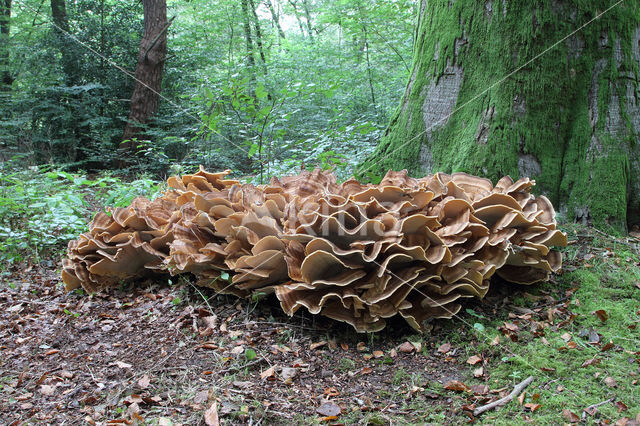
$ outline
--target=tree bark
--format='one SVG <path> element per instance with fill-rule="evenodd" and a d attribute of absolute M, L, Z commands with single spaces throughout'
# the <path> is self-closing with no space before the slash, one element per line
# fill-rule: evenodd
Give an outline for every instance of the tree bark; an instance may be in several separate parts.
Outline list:
<path fill-rule="evenodd" d="M 10 54 L 9 45 L 11 21 L 11 10 L 12 0 L 0 0 L 0 92 L 10 92 L 13 81 L 10 68 Z"/>
<path fill-rule="evenodd" d="M 142 136 L 142 127 L 158 109 L 162 82 L 162 74 L 167 52 L 167 31 L 170 24 L 167 20 L 166 7 L 166 0 L 143 0 L 144 20 L 144 32 L 141 42 L 135 74 L 135 85 L 131 99 L 129 117 L 123 135 L 123 148 L 130 150 L 136 150 L 136 143 L 131 139 Z"/>
<path fill-rule="evenodd" d="M 376 179 L 388 169 L 408 169 L 414 175 L 461 171 L 485 176 L 495 180 L 504 175 L 534 177 L 538 183 L 537 190 L 547 195 L 556 205 L 564 218 L 622 230 L 640 222 L 640 91 L 640 5 L 636 2 L 613 3 L 603 0 L 589 2 L 562 0 L 542 3 L 532 0 L 514 2 L 506 0 L 437 2 L 422 0 L 418 14 L 412 69 L 403 99 L 377 149 L 358 169 L 359 175 Z"/>
<path fill-rule="evenodd" d="M 247 55 L 247 64 L 252 72 L 252 74 L 255 66 L 255 61 L 253 49 L 253 42 L 250 21 L 248 0 L 241 0 L 241 4 L 243 15 L 243 27 L 245 36 L 245 40 Z"/>
<path fill-rule="evenodd" d="M 72 45 L 73 41 L 67 37 L 70 31 L 66 10 L 66 5 L 65 0 L 51 0 L 50 3 L 55 32 L 58 38 L 59 47 L 61 54 L 63 71 L 65 75 L 65 84 L 70 87 L 78 84 L 79 78 L 78 74 L 79 68 Z"/>
<path fill-rule="evenodd" d="M 256 42 L 261 60 L 262 70 L 263 68 L 263 73 L 266 77 L 267 73 L 266 57 L 265 55 L 262 40 L 262 33 L 260 24 L 259 19 L 256 12 L 256 8 L 253 0 L 249 0 L 249 4 L 251 8 L 256 37 Z"/>
<path fill-rule="evenodd" d="M 303 10 L 304 10 L 307 27 L 308 33 L 309 38 L 312 44 L 314 42 L 314 38 L 312 33 L 312 29 L 311 16 L 309 7 L 308 2 L 307 0 L 302 0 Z"/>
<path fill-rule="evenodd" d="M 276 11 L 271 0 L 266 0 L 266 3 L 268 7 L 272 17 L 273 22 L 277 29 L 279 38 L 282 39 L 286 39 L 285 34 L 281 26 L 279 19 L 279 15 Z"/>

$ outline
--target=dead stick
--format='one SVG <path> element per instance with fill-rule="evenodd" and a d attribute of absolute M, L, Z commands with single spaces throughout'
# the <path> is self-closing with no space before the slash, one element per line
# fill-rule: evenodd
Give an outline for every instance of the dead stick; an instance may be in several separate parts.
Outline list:
<path fill-rule="evenodd" d="M 610 398 L 606 400 L 599 403 L 593 404 L 583 410 L 582 417 L 583 420 L 587 418 L 586 417 L 587 412 L 592 410 L 602 405 L 604 405 L 615 400 L 615 398 Z"/>
<path fill-rule="evenodd" d="M 510 394 L 500 399 L 486 405 L 477 408 L 473 411 L 473 415 L 477 416 L 485 412 L 494 408 L 499 407 L 507 403 L 517 396 L 534 380 L 534 376 L 530 376 L 522 382 L 516 386 Z"/>

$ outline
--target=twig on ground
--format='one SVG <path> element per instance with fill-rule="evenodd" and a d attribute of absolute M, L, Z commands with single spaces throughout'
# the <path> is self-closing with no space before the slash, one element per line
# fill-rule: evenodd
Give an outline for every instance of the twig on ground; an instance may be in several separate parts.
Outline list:
<path fill-rule="evenodd" d="M 268 363 L 267 359 L 263 357 L 259 357 L 259 358 L 246 364 L 227 368 L 227 369 L 220 370 L 216 373 L 219 375 L 225 374 L 230 372 L 234 372 L 263 362 L 263 361 Z"/>
<path fill-rule="evenodd" d="M 485 412 L 494 408 L 499 407 L 509 402 L 514 398 L 520 394 L 529 384 L 533 382 L 534 378 L 533 376 L 529 376 L 529 377 L 515 387 L 513 391 L 508 395 L 498 400 L 493 402 L 477 408 L 473 411 L 473 415 L 477 416 Z"/>
<path fill-rule="evenodd" d="M 602 405 L 604 405 L 615 400 L 615 398 L 610 398 L 606 400 L 589 406 L 583 410 L 582 415 L 582 420 L 585 420 L 586 418 L 586 414 L 590 411 Z"/>

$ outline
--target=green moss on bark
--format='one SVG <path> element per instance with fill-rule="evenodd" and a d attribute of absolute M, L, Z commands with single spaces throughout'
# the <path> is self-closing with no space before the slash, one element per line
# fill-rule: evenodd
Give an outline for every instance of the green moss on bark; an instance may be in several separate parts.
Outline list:
<path fill-rule="evenodd" d="M 485 3 L 469 0 L 423 2 L 417 28 L 412 71 L 403 100 L 376 151 L 359 168 L 359 177 L 375 181 L 389 169 L 407 169 L 415 176 L 437 171 L 450 172 L 463 171 L 496 179 L 506 174 L 515 178 L 524 173 L 536 179 L 539 191 L 547 194 L 568 218 L 589 221 L 596 225 L 624 229 L 627 218 L 638 217 L 636 201 L 629 196 L 629 189 L 638 185 L 631 158 L 637 158 L 636 136 L 630 116 L 639 105 L 626 102 L 630 85 L 638 98 L 639 59 L 633 38 L 640 25 L 640 5 L 636 2 L 622 3 L 532 62 L 527 62 L 611 6 L 609 1 L 493 1 Z M 520 67 L 518 71 L 503 81 L 504 77 Z"/>

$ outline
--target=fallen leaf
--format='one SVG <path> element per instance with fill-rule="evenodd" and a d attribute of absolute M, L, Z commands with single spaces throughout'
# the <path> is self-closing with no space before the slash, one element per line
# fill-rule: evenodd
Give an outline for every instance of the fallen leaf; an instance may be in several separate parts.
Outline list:
<path fill-rule="evenodd" d="M 330 387 L 325 389 L 324 394 L 325 395 L 332 397 L 338 396 L 340 394 L 338 390 L 334 387 Z"/>
<path fill-rule="evenodd" d="M 285 382 L 290 381 L 295 377 L 297 373 L 297 369 L 295 368 L 283 367 L 281 372 L 280 374 L 282 378 Z"/>
<path fill-rule="evenodd" d="M 526 397 L 526 392 L 524 392 L 520 394 L 517 399 L 519 404 L 519 405 L 523 405 L 525 397 Z"/>
<path fill-rule="evenodd" d="M 619 412 L 626 411 L 628 408 L 624 402 L 620 401 L 616 401 L 615 404 L 615 405 L 618 409 Z"/>
<path fill-rule="evenodd" d="M 126 369 L 132 368 L 132 365 L 121 361 L 116 361 L 115 363 L 119 368 Z"/>
<path fill-rule="evenodd" d="M 205 412 L 204 416 L 204 420 L 207 426 L 219 426 L 219 420 L 217 406 L 217 401 L 214 401 L 210 408 Z"/>
<path fill-rule="evenodd" d="M 571 423 L 576 423 L 580 421 L 580 417 L 576 414 L 565 408 L 562 412 L 563 417 L 568 421 Z"/>
<path fill-rule="evenodd" d="M 363 374 L 368 374 L 372 373 L 373 370 L 369 367 L 364 367 L 360 372 L 360 374 L 365 375 Z"/>
<path fill-rule="evenodd" d="M 395 348 L 394 348 L 390 350 L 389 355 L 392 359 L 393 358 L 397 357 L 397 352 Z"/>
<path fill-rule="evenodd" d="M 495 346 L 499 344 L 500 342 L 500 337 L 499 335 L 495 335 L 497 336 L 492 340 L 490 344 L 491 346 Z"/>
<path fill-rule="evenodd" d="M 349 347 L 346 343 L 341 343 L 340 345 L 343 350 L 346 351 L 350 348 Z"/>
<path fill-rule="evenodd" d="M 61 377 L 66 379 L 70 379 L 74 377 L 74 375 L 73 373 L 66 370 L 63 370 L 58 373 L 58 375 Z"/>
<path fill-rule="evenodd" d="M 314 350 L 327 344 L 327 342 L 323 340 L 323 341 L 318 342 L 314 343 L 311 343 L 309 348 L 311 349 L 309 350 Z"/>
<path fill-rule="evenodd" d="M 475 394 L 481 395 L 485 395 L 489 393 L 489 389 L 487 385 L 472 385 L 471 387 L 470 385 L 470 390 Z"/>
<path fill-rule="evenodd" d="M 374 352 L 373 350 L 373 356 L 376 358 L 380 358 L 384 356 L 384 354 L 383 352 L 379 350 L 375 350 Z"/>
<path fill-rule="evenodd" d="M 197 392 L 193 399 L 193 402 L 197 404 L 202 404 L 208 401 L 209 397 L 209 390 L 203 390 L 198 392 Z"/>
<path fill-rule="evenodd" d="M 540 369 L 541 371 L 550 372 L 555 372 L 556 370 L 555 368 L 549 367 L 541 367 Z"/>
<path fill-rule="evenodd" d="M 567 333 L 565 333 L 559 337 L 562 339 L 566 342 L 570 341 L 572 337 L 571 334 Z"/>
<path fill-rule="evenodd" d="M 451 349 L 451 345 L 448 343 L 444 343 L 438 348 L 438 352 L 443 353 L 443 354 L 449 352 Z"/>
<path fill-rule="evenodd" d="M 138 386 L 142 389 L 146 389 L 148 388 L 150 384 L 150 380 L 149 376 L 145 374 L 143 377 L 138 380 Z"/>
<path fill-rule="evenodd" d="M 601 309 L 600 310 L 596 310 L 594 313 L 602 322 L 606 322 L 608 318 L 608 315 L 606 311 Z"/>
<path fill-rule="evenodd" d="M 610 341 L 603 346 L 602 345 L 601 352 L 606 351 L 614 347 L 614 343 L 611 341 Z"/>
<path fill-rule="evenodd" d="M 474 365 L 482 361 L 482 358 L 476 355 L 472 355 L 474 356 L 469 357 L 466 362 L 471 365 Z"/>
<path fill-rule="evenodd" d="M 47 396 L 48 396 L 52 395 L 55 391 L 55 387 L 50 385 L 41 385 L 40 388 L 39 392 L 44 395 Z"/>
<path fill-rule="evenodd" d="M 581 366 L 583 368 L 591 365 L 595 365 L 599 364 L 601 360 L 598 358 L 592 358 L 583 362 Z"/>
<path fill-rule="evenodd" d="M 445 389 L 454 391 L 459 392 L 465 392 L 470 390 L 470 388 L 463 383 L 459 381 L 455 380 L 452 380 L 447 382 L 444 386 Z"/>
<path fill-rule="evenodd" d="M 316 412 L 321 415 L 326 417 L 337 416 L 341 413 L 341 409 L 339 406 L 332 402 L 326 402 L 316 409 Z"/>
<path fill-rule="evenodd" d="M 483 367 L 481 366 L 473 371 L 473 373 L 474 377 L 478 378 L 483 376 L 484 372 Z"/>
<path fill-rule="evenodd" d="M 206 327 L 212 329 L 216 329 L 217 325 L 217 318 L 216 314 L 211 316 L 206 316 L 202 318 L 203 321 Z"/>
<path fill-rule="evenodd" d="M 604 383 L 609 387 L 615 387 L 617 386 L 617 382 L 614 378 L 610 377 L 606 377 L 604 380 Z"/>
<path fill-rule="evenodd" d="M 57 349 L 50 349 L 52 350 L 48 350 L 45 354 L 47 356 L 55 354 L 59 352 L 59 350 Z"/>
<path fill-rule="evenodd" d="M 356 348 L 359 352 L 367 351 L 366 350 L 366 344 L 365 346 L 364 342 L 358 342 Z"/>
<path fill-rule="evenodd" d="M 528 409 L 532 412 L 534 412 L 540 408 L 541 406 L 541 404 L 530 403 L 526 403 L 525 405 L 524 403 L 524 407 Z"/>
<path fill-rule="evenodd" d="M 174 425 L 171 419 L 166 417 L 160 417 L 158 420 L 158 426 L 172 426 Z"/>
<path fill-rule="evenodd" d="M 237 345 L 239 346 L 235 346 L 231 351 L 231 352 L 233 355 L 237 355 L 241 354 L 245 352 L 244 346 L 242 345 Z"/>
<path fill-rule="evenodd" d="M 275 368 L 273 367 L 271 367 L 269 368 L 261 373 L 260 372 L 260 376 L 261 380 L 264 380 L 266 378 L 274 376 L 275 372 Z"/>
<path fill-rule="evenodd" d="M 414 351 L 415 351 L 415 346 L 410 342 L 407 341 L 398 346 L 398 351 L 405 353 L 410 353 Z"/>

